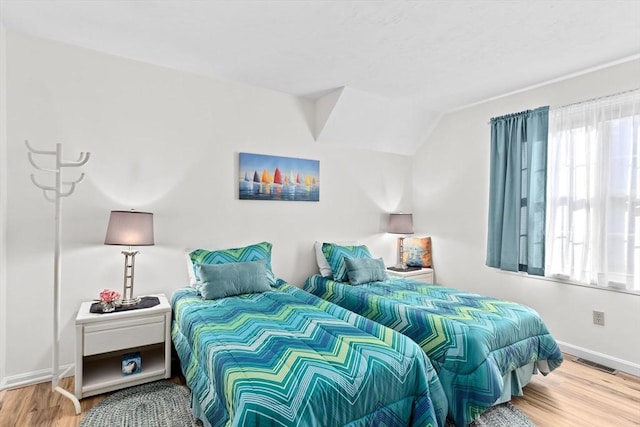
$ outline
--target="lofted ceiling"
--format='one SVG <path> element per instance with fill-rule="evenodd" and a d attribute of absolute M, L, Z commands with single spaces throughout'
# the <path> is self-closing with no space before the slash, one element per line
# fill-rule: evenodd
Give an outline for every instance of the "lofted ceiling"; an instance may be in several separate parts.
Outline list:
<path fill-rule="evenodd" d="M 257 86 L 317 100 L 317 123 L 313 133 L 318 141 L 409 154 L 416 152 L 441 114 L 468 105 L 605 64 L 640 57 L 640 0 L 566 0 L 326 1 L 89 0 L 0 0 L 0 20 L 9 31 L 16 31 L 176 69 Z"/>

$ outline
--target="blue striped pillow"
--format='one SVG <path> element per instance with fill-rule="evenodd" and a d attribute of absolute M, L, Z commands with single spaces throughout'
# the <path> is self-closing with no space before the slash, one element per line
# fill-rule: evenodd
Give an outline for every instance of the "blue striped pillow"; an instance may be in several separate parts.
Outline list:
<path fill-rule="evenodd" d="M 197 267 L 200 264 L 220 264 L 246 262 L 265 260 L 268 280 L 270 285 L 275 285 L 276 279 L 271 267 L 271 254 L 272 244 L 268 242 L 263 242 L 243 247 L 211 251 L 203 249 L 197 249 L 189 253 L 189 257 L 193 266 L 195 277 L 200 285 L 201 281 Z M 198 284 L 195 288 L 199 288 Z"/>
<path fill-rule="evenodd" d="M 347 269 L 344 260 L 345 257 L 350 258 L 373 258 L 365 245 L 353 246 L 342 246 L 331 243 L 323 243 L 322 250 L 324 255 L 332 270 L 333 280 L 344 282 L 348 282 L 348 278 Z"/>

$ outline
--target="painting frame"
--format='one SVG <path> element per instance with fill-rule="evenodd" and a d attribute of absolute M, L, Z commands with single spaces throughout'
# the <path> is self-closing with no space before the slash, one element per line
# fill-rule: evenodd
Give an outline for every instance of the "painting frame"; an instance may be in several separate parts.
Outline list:
<path fill-rule="evenodd" d="M 238 196 L 240 200 L 302 201 L 318 202 L 320 198 L 320 164 L 318 160 L 240 152 L 238 156 Z"/>

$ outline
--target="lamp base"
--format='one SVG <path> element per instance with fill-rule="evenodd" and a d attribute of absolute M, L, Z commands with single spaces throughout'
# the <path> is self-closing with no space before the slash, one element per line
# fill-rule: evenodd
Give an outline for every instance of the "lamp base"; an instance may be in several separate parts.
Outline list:
<path fill-rule="evenodd" d="M 124 284 L 121 305 L 126 307 L 135 305 L 139 303 L 141 299 L 133 296 L 134 267 L 135 265 L 135 257 L 138 253 L 138 251 L 126 250 L 121 253 L 125 255 Z"/>
<path fill-rule="evenodd" d="M 120 301 L 120 305 L 125 306 L 129 306 L 139 304 L 141 300 L 140 297 L 133 297 L 128 299 Z"/>

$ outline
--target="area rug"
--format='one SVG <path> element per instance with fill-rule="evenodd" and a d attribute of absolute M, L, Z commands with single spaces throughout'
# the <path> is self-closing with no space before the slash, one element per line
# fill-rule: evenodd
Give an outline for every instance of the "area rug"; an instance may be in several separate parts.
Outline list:
<path fill-rule="evenodd" d="M 203 423 L 193 417 L 190 408 L 190 392 L 188 388 L 168 381 L 158 381 L 115 392 L 89 410 L 80 423 L 80 427 L 111 427 L 115 426 L 128 427 L 200 427 Z M 493 407 L 479 417 L 468 427 L 536 427 L 533 423 L 513 405 L 507 402 Z M 446 427 L 455 427 L 452 423 L 448 422 Z"/>
<path fill-rule="evenodd" d="M 89 410 L 80 423 L 80 427 L 111 427 L 115 426 L 130 427 L 187 427 L 202 426 L 201 422 L 193 417 L 190 408 L 190 392 L 188 388 L 168 381 L 158 381 L 125 389 L 114 393 Z"/>
<path fill-rule="evenodd" d="M 535 427 L 535 425 L 511 403 L 507 402 L 502 404 L 494 406 L 485 412 L 477 419 L 468 426 L 470 427 Z M 448 420 L 447 423 L 447 427 L 455 427 L 453 423 Z"/>

